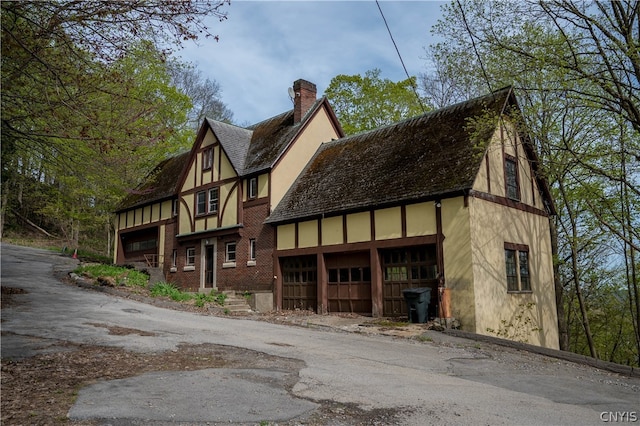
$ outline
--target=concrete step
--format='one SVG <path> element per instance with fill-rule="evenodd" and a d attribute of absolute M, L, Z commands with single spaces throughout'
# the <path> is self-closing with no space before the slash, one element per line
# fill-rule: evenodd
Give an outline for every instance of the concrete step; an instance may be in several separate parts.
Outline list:
<path fill-rule="evenodd" d="M 231 291 L 224 291 L 223 293 L 227 295 L 227 297 L 224 304 L 224 308 L 231 312 L 250 312 L 251 308 L 246 298 Z"/>

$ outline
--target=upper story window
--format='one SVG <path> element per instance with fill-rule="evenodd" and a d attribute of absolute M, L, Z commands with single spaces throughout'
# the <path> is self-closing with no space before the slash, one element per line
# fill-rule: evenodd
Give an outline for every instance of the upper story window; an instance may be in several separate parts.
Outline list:
<path fill-rule="evenodd" d="M 511 199 L 518 200 L 520 199 L 520 192 L 518 175 L 517 158 L 510 156 L 505 156 L 505 170 L 506 192 L 507 197 Z"/>
<path fill-rule="evenodd" d="M 174 199 L 173 201 L 172 199 L 172 215 L 175 216 L 178 214 L 178 199 Z"/>
<path fill-rule="evenodd" d="M 507 288 L 508 292 L 526 292 L 531 291 L 531 284 L 529 262 L 529 250 L 527 246 L 505 243 L 505 260 L 506 268 Z"/>
<path fill-rule="evenodd" d="M 196 194 L 196 214 L 205 214 L 206 212 L 206 191 L 201 191 Z"/>
<path fill-rule="evenodd" d="M 258 182 L 257 177 L 255 177 L 249 179 L 248 188 L 248 194 L 249 198 L 255 198 L 257 197 L 258 189 Z"/>
<path fill-rule="evenodd" d="M 203 170 L 206 170 L 212 168 L 213 162 L 213 147 L 209 147 L 203 151 L 202 156 L 203 160 L 202 165 Z"/>
<path fill-rule="evenodd" d="M 209 195 L 208 212 L 210 213 L 214 213 L 218 211 L 219 197 L 219 195 L 218 188 L 217 187 L 209 189 Z"/>

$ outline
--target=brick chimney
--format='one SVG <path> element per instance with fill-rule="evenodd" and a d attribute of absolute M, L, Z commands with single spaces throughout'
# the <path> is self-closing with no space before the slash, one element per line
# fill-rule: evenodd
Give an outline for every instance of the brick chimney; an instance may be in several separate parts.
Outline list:
<path fill-rule="evenodd" d="M 301 122 L 302 118 L 311 107 L 316 100 L 317 89 L 315 84 L 302 79 L 299 79 L 293 83 L 294 99 L 294 124 Z"/>

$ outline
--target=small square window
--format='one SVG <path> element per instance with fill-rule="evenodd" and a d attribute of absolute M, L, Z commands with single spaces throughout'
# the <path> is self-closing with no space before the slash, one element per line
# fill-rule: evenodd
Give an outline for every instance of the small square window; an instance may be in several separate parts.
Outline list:
<path fill-rule="evenodd" d="M 235 262 L 236 260 L 236 242 L 226 243 L 225 257 L 225 261 L 228 262 Z"/>
<path fill-rule="evenodd" d="M 258 184 L 257 178 L 255 177 L 249 180 L 248 192 L 249 192 L 248 196 L 253 199 L 257 197 L 258 187 L 257 182 Z"/>
<path fill-rule="evenodd" d="M 195 248 L 187 248 L 186 251 L 186 265 L 191 266 L 195 265 Z"/>

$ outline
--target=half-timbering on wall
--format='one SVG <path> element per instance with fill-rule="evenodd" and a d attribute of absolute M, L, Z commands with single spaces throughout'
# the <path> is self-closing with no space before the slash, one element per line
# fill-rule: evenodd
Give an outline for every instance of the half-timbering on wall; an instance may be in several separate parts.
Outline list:
<path fill-rule="evenodd" d="M 548 187 L 539 174 L 537 160 L 531 140 L 519 130 L 520 111 L 511 88 L 361 134 L 345 137 L 327 99 L 316 100 L 315 85 L 300 79 L 294 83 L 295 98 L 294 109 L 245 129 L 211 120 L 204 121 L 191 152 L 164 161 L 146 183 L 125 199 L 117 213 L 118 244 L 114 259 L 119 263 L 144 260 L 161 267 L 167 280 L 193 292 L 209 289 L 262 292 L 273 295 L 274 309 L 310 309 L 320 313 L 346 312 L 377 316 L 407 316 L 404 288 L 430 288 L 429 317 L 455 317 L 464 330 L 485 334 L 495 334 L 557 349 L 558 339 L 549 220 L 554 211 Z"/>

